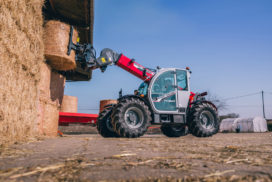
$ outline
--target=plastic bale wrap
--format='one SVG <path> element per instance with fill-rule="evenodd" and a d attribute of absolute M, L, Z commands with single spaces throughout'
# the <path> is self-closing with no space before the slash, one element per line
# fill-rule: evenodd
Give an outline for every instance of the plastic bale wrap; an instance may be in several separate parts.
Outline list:
<path fill-rule="evenodd" d="M 52 21 L 48 21 L 45 25 L 44 35 L 45 51 L 45 57 L 52 68 L 63 71 L 75 69 L 76 68 L 75 55 L 75 51 L 71 51 L 70 55 L 67 55 L 69 41 L 70 25 L 57 21 L 51 20 Z M 74 29 L 72 40 L 75 44 L 77 39 L 78 34 L 76 30 Z"/>
<path fill-rule="evenodd" d="M 104 110 L 105 106 L 109 105 L 110 104 L 117 104 L 117 100 L 112 100 L 108 99 L 110 100 L 101 100 L 100 103 L 100 108 L 99 112 L 102 112 Z"/>
<path fill-rule="evenodd" d="M 62 112 L 77 113 L 78 105 L 78 98 L 73 96 L 64 95 L 61 106 L 61 110 L 60 111 Z"/>
<path fill-rule="evenodd" d="M 30 1 L 26 0 L 15 1 L 13 0 L 1 0 L 0 5 L 0 84 L 0 145 L 4 143 L 11 143 L 24 141 L 37 135 L 37 125 L 38 85 L 40 77 L 40 65 L 44 59 L 43 30 L 43 26 L 42 9 L 43 1 L 37 0 Z"/>

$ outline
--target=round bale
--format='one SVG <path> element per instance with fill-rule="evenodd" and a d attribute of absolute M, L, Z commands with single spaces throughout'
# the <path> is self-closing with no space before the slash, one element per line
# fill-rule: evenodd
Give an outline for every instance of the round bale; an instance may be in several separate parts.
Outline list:
<path fill-rule="evenodd" d="M 63 98 L 60 111 L 63 112 L 77 113 L 78 109 L 78 98 L 73 96 L 64 95 Z"/>
<path fill-rule="evenodd" d="M 105 106 L 109 105 L 110 104 L 117 104 L 117 100 L 101 100 L 100 103 L 100 111 L 98 112 L 102 112 L 104 110 Z"/>
<path fill-rule="evenodd" d="M 75 55 L 75 51 L 71 50 L 70 55 L 67 55 L 69 41 L 70 25 L 68 25 L 59 21 L 51 20 L 52 21 L 48 21 L 45 25 L 44 34 L 45 53 L 45 57 L 51 67 L 57 70 L 63 71 L 72 70 L 76 68 Z M 73 35 L 72 39 L 73 43 L 76 43 L 78 35 L 77 31 L 74 29 Z"/>

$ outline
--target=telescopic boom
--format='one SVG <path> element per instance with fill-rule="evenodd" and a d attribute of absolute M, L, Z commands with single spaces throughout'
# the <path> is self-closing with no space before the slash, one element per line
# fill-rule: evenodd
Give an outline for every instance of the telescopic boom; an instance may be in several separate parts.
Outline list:
<path fill-rule="evenodd" d="M 78 41 L 75 45 L 72 41 L 73 33 L 73 26 L 71 26 L 70 31 L 70 37 L 68 46 L 68 50 L 67 54 L 70 55 L 72 49 L 73 50 L 74 50 L 76 54 L 75 58 L 77 62 L 81 63 L 87 66 L 91 69 L 95 69 L 99 68 L 103 72 L 106 70 L 107 66 L 112 65 L 116 65 L 121 68 L 127 71 L 137 77 L 145 81 L 145 82 L 149 82 L 151 79 L 155 74 L 155 69 L 154 71 L 150 69 L 146 68 L 139 64 L 133 59 L 131 59 L 127 57 L 122 54 L 119 54 L 112 50 L 108 48 L 103 49 L 100 54 L 100 55 L 97 59 L 96 56 L 96 52 L 94 48 L 91 44 L 79 44 L 79 42 Z"/>

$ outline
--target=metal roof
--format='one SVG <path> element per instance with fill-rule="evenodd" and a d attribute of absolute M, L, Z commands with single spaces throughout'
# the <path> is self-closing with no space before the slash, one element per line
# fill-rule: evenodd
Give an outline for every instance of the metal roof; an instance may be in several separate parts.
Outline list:
<path fill-rule="evenodd" d="M 52 20 L 58 20 L 74 26 L 78 31 L 81 43 L 89 43 L 93 44 L 93 36 L 94 14 L 94 0 L 45 0 L 45 3 L 43 9 L 44 21 Z M 62 72 L 58 72 L 64 75 L 68 81 L 87 81 L 91 80 L 92 76 L 92 70 L 87 67 L 82 67 L 80 63 L 77 63 L 76 69 L 70 71 Z"/>
<path fill-rule="evenodd" d="M 45 21 L 48 20 L 52 19 L 59 20 L 63 22 L 67 23 L 76 27 L 79 32 L 79 34 L 81 41 L 82 42 L 86 43 L 87 42 L 93 44 L 93 35 L 94 13 L 94 0 L 46 0 L 45 5 L 43 9 L 43 13 L 45 18 Z"/>

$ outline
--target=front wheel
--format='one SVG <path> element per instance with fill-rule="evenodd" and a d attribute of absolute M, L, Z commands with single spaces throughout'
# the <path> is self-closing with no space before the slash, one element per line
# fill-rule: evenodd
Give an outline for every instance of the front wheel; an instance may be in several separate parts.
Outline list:
<path fill-rule="evenodd" d="M 189 113 L 188 117 L 188 121 L 190 133 L 191 133 L 195 136 L 200 137 L 208 137 L 213 135 L 217 133 L 219 129 L 219 119 L 218 114 L 216 109 L 212 104 L 208 103 L 199 103 L 194 105 L 193 105 L 191 110 Z"/>
<path fill-rule="evenodd" d="M 111 122 L 111 115 L 113 107 L 109 107 L 107 108 L 106 108 L 100 113 L 98 118 L 97 121 L 97 129 L 100 135 L 106 138 L 109 137 L 118 137 L 118 135 L 113 129 Z"/>
<path fill-rule="evenodd" d="M 137 98 L 128 97 L 128 98 L 121 99 L 118 104 L 115 108 L 112 114 L 112 124 L 116 133 L 117 133 L 122 137 L 133 138 L 142 136 L 147 130 L 150 125 L 151 118 L 151 114 L 148 107 L 147 106 L 143 101 Z"/>

